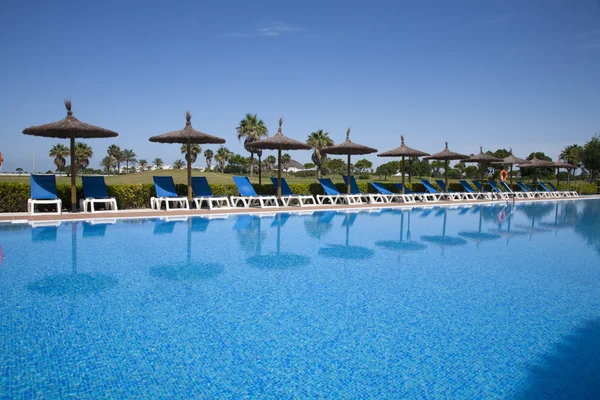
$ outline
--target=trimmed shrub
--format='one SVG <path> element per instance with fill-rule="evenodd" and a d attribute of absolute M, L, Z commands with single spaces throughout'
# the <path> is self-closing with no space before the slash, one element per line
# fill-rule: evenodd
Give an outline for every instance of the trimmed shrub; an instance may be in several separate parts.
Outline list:
<path fill-rule="evenodd" d="M 29 184 L 21 183 L 6 182 L 0 184 L 0 212 L 17 212 L 26 211 L 27 207 L 27 201 L 30 195 L 30 188 Z"/>

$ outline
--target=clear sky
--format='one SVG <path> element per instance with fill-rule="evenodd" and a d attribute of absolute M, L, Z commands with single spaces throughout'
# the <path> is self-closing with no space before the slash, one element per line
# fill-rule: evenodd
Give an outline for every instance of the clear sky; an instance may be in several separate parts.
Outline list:
<path fill-rule="evenodd" d="M 268 1 L 162 2 L 4 1 L 0 5 L 0 149 L 6 161 L 2 170 L 31 169 L 33 137 L 22 135 L 23 128 L 64 118 L 64 98 L 72 98 L 74 115 L 83 121 L 120 132 L 118 138 L 87 141 L 95 151 L 91 166 L 97 168 L 110 143 L 135 150 L 139 158 L 150 160 L 160 156 L 168 164 L 181 157 L 177 145 L 149 143 L 150 136 L 183 128 L 185 110 L 191 110 L 195 129 L 225 138 L 231 151 L 244 152 L 235 135 L 235 128 L 246 112 L 257 113 L 274 135 L 279 117 L 284 116 L 284 134 L 303 141 L 312 130 L 325 129 L 336 142 L 343 141 L 346 128 L 352 126 L 352 140 L 386 151 L 397 146 L 403 133 L 409 146 L 428 152 L 442 151 L 446 139 L 453 151 L 471 154 L 483 145 L 485 150 L 512 147 L 517 157 L 541 150 L 555 159 L 565 145 L 587 142 L 600 128 L 600 0 L 404 1 Z M 54 169 L 48 150 L 59 139 L 35 138 L 36 170 Z M 309 162 L 310 152 L 297 151 L 291 157 L 301 162 Z M 377 164 L 387 160 L 372 155 L 368 157 Z"/>

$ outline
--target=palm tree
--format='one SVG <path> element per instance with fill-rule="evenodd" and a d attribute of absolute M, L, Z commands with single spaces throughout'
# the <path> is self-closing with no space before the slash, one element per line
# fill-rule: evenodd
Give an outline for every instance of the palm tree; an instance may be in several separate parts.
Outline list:
<path fill-rule="evenodd" d="M 210 170 L 211 168 L 212 160 L 214 156 L 214 154 L 212 150 L 208 149 L 204 151 L 204 156 L 206 160 L 207 169 Z"/>
<path fill-rule="evenodd" d="M 187 152 L 187 144 L 185 144 L 181 146 L 181 154 L 184 154 L 187 162 L 191 165 L 197 160 L 197 156 L 201 153 L 202 150 L 199 144 L 191 144 L 190 147 L 190 155 L 186 154 Z"/>
<path fill-rule="evenodd" d="M 580 165 L 582 153 L 583 148 L 579 145 L 575 144 L 574 145 L 566 146 L 562 151 L 559 156 L 560 159 L 564 161 L 577 167 L 581 166 Z M 574 179 L 576 167 L 572 169 L 573 179 Z"/>
<path fill-rule="evenodd" d="M 268 131 L 266 126 L 262 120 L 257 118 L 257 114 L 253 114 L 247 113 L 244 119 L 241 120 L 238 127 L 236 128 L 238 141 L 244 139 L 244 147 L 250 154 L 250 159 L 249 166 L 251 179 L 253 175 L 253 169 L 254 154 L 258 152 L 247 147 L 248 144 L 261 139 L 260 138 L 268 136 Z"/>
<path fill-rule="evenodd" d="M 145 171 L 148 165 L 148 164 L 147 160 L 143 159 L 140 159 L 138 162 L 138 163 L 140 167 L 141 171 Z"/>
<path fill-rule="evenodd" d="M 317 175 L 319 178 L 322 177 L 322 168 L 327 158 L 326 154 L 321 154 L 321 150 L 326 147 L 332 146 L 335 142 L 329 137 L 329 133 L 325 132 L 322 130 L 317 130 L 309 135 L 306 143 L 310 145 L 315 149 L 312 155 L 312 162 L 316 165 L 317 169 Z"/>
<path fill-rule="evenodd" d="M 88 145 L 82 142 L 75 142 L 75 160 L 76 166 L 79 170 L 81 174 L 84 169 L 88 167 L 90 163 L 90 159 L 93 155 L 93 149 Z"/>
<path fill-rule="evenodd" d="M 184 161 L 180 159 L 178 159 L 174 161 L 173 166 L 174 169 L 181 169 L 186 165 Z"/>
<path fill-rule="evenodd" d="M 128 173 L 129 171 L 129 163 L 133 163 L 131 164 L 133 165 L 138 162 L 136 158 L 136 155 L 134 151 L 129 149 L 125 149 L 121 152 L 122 154 L 122 158 L 125 163 L 126 161 L 126 169 Z"/>
<path fill-rule="evenodd" d="M 112 166 L 114 168 L 116 164 L 115 160 L 111 157 L 109 156 L 105 156 L 107 157 L 104 157 L 100 163 L 100 164 L 109 175 L 110 173 L 110 172 Z"/>
<path fill-rule="evenodd" d="M 156 167 L 158 169 L 162 169 L 162 167 L 164 164 L 163 160 L 160 158 L 155 158 L 153 161 L 153 163 Z"/>
<path fill-rule="evenodd" d="M 290 154 L 286 153 L 281 156 L 281 166 L 284 171 L 285 171 L 286 175 L 286 178 L 288 175 L 288 169 L 291 158 Z"/>
<path fill-rule="evenodd" d="M 54 157 L 54 164 L 57 166 L 56 171 L 63 172 L 66 164 L 66 157 L 68 157 L 70 153 L 70 149 L 62 144 L 55 144 L 51 149 L 49 153 L 49 157 Z"/>
<path fill-rule="evenodd" d="M 113 144 L 108 147 L 107 152 L 108 156 L 110 156 L 114 161 L 116 165 L 117 169 L 116 173 L 118 174 L 120 171 L 120 164 L 122 156 L 120 147 L 115 144 Z"/>
<path fill-rule="evenodd" d="M 217 150 L 217 152 L 215 156 L 215 161 L 218 163 L 219 167 L 219 171 L 222 172 L 224 171 L 225 165 L 231 156 L 231 153 L 226 147 L 222 146 Z"/>
<path fill-rule="evenodd" d="M 277 161 L 277 160 L 274 155 L 270 155 L 265 158 L 264 163 L 265 164 L 268 171 L 272 171 Z"/>

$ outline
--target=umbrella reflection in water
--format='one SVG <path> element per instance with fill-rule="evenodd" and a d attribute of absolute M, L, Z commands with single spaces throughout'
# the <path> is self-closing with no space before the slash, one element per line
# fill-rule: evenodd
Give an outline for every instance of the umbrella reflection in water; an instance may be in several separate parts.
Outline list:
<path fill-rule="evenodd" d="M 403 210 L 398 211 L 401 213 L 400 226 L 400 234 L 399 241 L 388 240 L 375 242 L 375 245 L 385 249 L 398 252 L 399 256 L 398 260 L 400 263 L 401 254 L 423 250 L 428 247 L 425 244 L 413 241 L 411 241 L 411 209 Z M 408 223 L 406 239 L 404 241 L 404 224 L 405 214 L 407 214 Z"/>
<path fill-rule="evenodd" d="M 192 248 L 192 232 L 205 232 L 211 220 L 204 217 L 166 217 L 155 221 L 154 235 L 168 234 L 172 234 L 174 230 L 175 225 L 179 223 L 186 223 L 187 227 L 187 236 L 186 259 L 184 264 L 179 266 L 174 266 L 172 263 L 168 265 L 154 267 L 150 269 L 150 273 L 154 276 L 168 280 L 179 281 L 189 281 L 209 279 L 214 277 L 224 272 L 223 264 L 203 261 L 199 262 L 193 261 L 191 252 Z M 219 218 L 226 218 L 226 216 L 216 216 Z"/>
<path fill-rule="evenodd" d="M 262 254 L 260 246 L 257 250 L 257 254 L 251 256 L 246 259 L 246 263 L 256 268 L 265 269 L 284 269 L 300 267 L 310 264 L 310 258 L 306 256 L 299 254 L 281 251 L 281 230 L 285 224 L 290 218 L 290 214 L 278 213 L 271 224 L 271 227 L 276 227 L 277 231 L 276 242 L 276 252 L 272 252 L 267 254 Z M 257 218 L 259 226 L 258 233 L 260 236 L 260 218 Z"/>
<path fill-rule="evenodd" d="M 114 277 L 98 273 L 83 273 L 77 272 L 77 223 L 72 221 L 71 248 L 71 273 L 65 274 L 60 274 L 46 277 L 27 286 L 28 290 L 50 296 L 83 295 L 81 296 L 96 294 L 100 292 L 117 286 L 118 280 Z M 32 241 L 39 241 L 56 240 L 57 232 L 57 226 L 46 226 L 41 228 L 43 230 L 34 235 L 34 230 L 40 228 L 32 228 Z"/>
<path fill-rule="evenodd" d="M 501 238 L 501 236 L 495 233 L 482 232 L 483 212 L 484 206 L 477 206 L 473 208 L 479 208 L 479 225 L 477 231 L 467 231 L 459 232 L 458 235 L 462 237 L 476 241 L 476 246 L 479 247 L 479 244 L 484 241 L 489 241 L 496 240 Z"/>
<path fill-rule="evenodd" d="M 375 252 L 374 250 L 361 246 L 350 245 L 350 229 L 356 219 L 358 214 L 354 213 L 350 214 L 348 212 L 345 216 L 342 226 L 346 226 L 346 239 L 344 245 L 334 244 L 328 244 L 326 247 L 319 249 L 319 254 L 325 257 L 332 258 L 350 260 L 357 260 L 366 259 L 374 256 Z"/>
<path fill-rule="evenodd" d="M 490 228 L 488 231 L 499 235 L 506 238 L 506 244 L 508 247 L 509 241 L 512 237 L 518 236 L 522 236 L 526 234 L 526 232 L 521 230 L 515 230 L 511 228 L 512 218 L 514 213 L 516 209 L 514 205 L 507 203 L 500 211 L 497 215 L 498 224 L 496 229 Z M 507 226 L 506 229 L 501 228 L 505 222 Z"/>
<path fill-rule="evenodd" d="M 463 238 L 448 236 L 446 235 L 447 215 L 447 209 L 443 206 L 443 226 L 442 235 L 425 235 L 421 236 L 421 240 L 440 246 L 442 250 L 443 255 L 446 247 L 452 247 L 466 245 L 467 241 Z"/>

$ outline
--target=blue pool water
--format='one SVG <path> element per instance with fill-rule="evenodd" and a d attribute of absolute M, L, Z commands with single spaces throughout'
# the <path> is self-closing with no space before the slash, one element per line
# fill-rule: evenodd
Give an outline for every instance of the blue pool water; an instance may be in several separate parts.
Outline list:
<path fill-rule="evenodd" d="M 191 218 L 185 221 L 125 220 L 107 224 L 63 223 L 56 227 L 30 227 L 26 225 L 0 225 L 0 397 L 7 398 L 329 398 L 597 398 L 600 390 L 600 199 L 522 204 L 506 208 L 504 204 L 456 208 L 421 208 L 354 213 L 316 212 L 311 215 L 239 215 L 221 219 Z"/>

